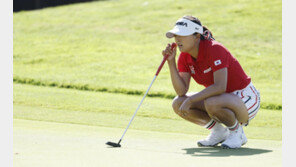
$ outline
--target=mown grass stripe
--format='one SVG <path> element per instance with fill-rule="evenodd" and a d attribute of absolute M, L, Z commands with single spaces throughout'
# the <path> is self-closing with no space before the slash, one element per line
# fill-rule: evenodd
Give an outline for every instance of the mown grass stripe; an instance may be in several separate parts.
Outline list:
<path fill-rule="evenodd" d="M 84 84 L 78 85 L 80 84 L 61 83 L 53 82 L 42 82 L 34 79 L 24 78 L 14 77 L 13 80 L 14 83 L 26 84 L 39 86 L 56 87 L 61 88 L 74 89 L 88 91 L 106 92 L 111 93 L 118 93 L 132 95 L 144 95 L 145 92 L 137 90 L 117 89 L 113 89 L 102 87 L 96 87 L 96 88 L 89 86 L 91 85 Z M 172 99 L 177 95 L 170 94 L 166 94 L 158 92 L 154 93 L 150 93 L 146 95 L 148 96 L 151 97 L 158 97 L 170 99 Z"/>
<path fill-rule="evenodd" d="M 73 89 L 85 91 L 108 92 L 106 93 L 117 93 L 131 95 L 144 95 L 144 91 L 135 90 L 119 89 L 113 89 L 102 87 L 93 87 L 89 85 L 85 84 L 76 84 L 66 83 L 48 82 L 40 81 L 33 79 L 29 78 L 25 78 L 13 77 L 13 82 L 15 83 L 33 85 L 38 86 L 55 87 L 60 88 Z M 157 97 L 169 99 L 172 99 L 177 95 L 173 94 L 167 94 L 159 92 L 155 92 L 154 94 L 153 92 L 146 95 L 149 97 Z M 277 104 L 265 103 L 261 103 L 261 108 L 265 109 L 276 110 L 282 110 L 282 105 Z"/>

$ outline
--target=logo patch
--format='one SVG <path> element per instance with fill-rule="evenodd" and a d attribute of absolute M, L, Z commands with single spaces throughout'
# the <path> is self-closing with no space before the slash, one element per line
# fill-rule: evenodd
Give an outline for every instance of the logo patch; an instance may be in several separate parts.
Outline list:
<path fill-rule="evenodd" d="M 183 22 L 177 22 L 176 25 L 186 26 L 187 28 L 187 23 Z"/>
<path fill-rule="evenodd" d="M 211 71 L 212 70 L 210 66 L 208 69 L 204 70 L 204 73 L 207 73 Z"/>
<path fill-rule="evenodd" d="M 217 66 L 221 64 L 221 60 L 218 60 L 214 61 L 215 66 Z"/>
<path fill-rule="evenodd" d="M 191 71 L 192 74 L 195 74 L 194 66 L 192 65 L 189 66 L 189 67 Z"/>

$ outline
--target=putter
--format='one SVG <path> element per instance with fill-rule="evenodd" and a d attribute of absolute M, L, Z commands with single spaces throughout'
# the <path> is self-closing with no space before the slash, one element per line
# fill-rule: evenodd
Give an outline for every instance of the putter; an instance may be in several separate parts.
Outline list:
<path fill-rule="evenodd" d="M 131 123 L 133 120 L 137 112 L 144 100 L 151 87 L 155 80 L 162 68 L 165 62 L 168 57 L 168 55 L 165 55 L 163 58 L 163 59 L 153 79 L 148 88 L 141 101 L 133 115 L 129 123 L 121 137 L 119 141 L 117 142 L 119 143 L 111 142 L 110 141 L 106 143 L 108 145 L 114 147 L 121 147 L 120 143 L 122 140 L 124 136 L 127 131 L 127 130 L 131 124 Z M 175 48 L 176 47 L 176 43 L 173 43 L 171 47 L 171 50 Z"/>

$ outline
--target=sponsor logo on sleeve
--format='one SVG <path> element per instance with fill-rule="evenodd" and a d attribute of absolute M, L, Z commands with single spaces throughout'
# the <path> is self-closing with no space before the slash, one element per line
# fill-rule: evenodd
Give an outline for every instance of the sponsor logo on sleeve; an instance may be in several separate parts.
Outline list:
<path fill-rule="evenodd" d="M 215 61 L 214 62 L 215 66 L 217 66 L 221 64 L 221 60 L 220 59 Z"/>
<path fill-rule="evenodd" d="M 207 73 L 211 71 L 212 70 L 210 66 L 208 69 L 204 70 L 204 73 Z"/>
<path fill-rule="evenodd" d="M 190 71 L 191 69 L 191 74 L 195 74 L 195 70 L 193 65 L 189 65 Z"/>

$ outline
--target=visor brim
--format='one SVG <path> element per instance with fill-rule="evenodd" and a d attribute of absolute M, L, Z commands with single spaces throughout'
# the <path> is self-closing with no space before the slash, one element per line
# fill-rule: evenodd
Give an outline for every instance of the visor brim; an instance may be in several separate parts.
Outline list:
<path fill-rule="evenodd" d="M 196 32 L 190 32 L 183 29 L 184 30 L 182 30 L 177 27 L 175 27 L 175 28 L 167 32 L 166 35 L 167 38 L 172 38 L 176 35 L 181 36 L 188 36 L 193 34 Z"/>

